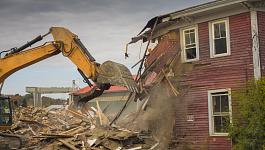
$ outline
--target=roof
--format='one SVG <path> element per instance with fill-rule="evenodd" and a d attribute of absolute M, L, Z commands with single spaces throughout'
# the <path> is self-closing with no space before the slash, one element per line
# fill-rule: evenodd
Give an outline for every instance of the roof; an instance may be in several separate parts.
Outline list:
<path fill-rule="evenodd" d="M 239 6 L 242 6 L 242 3 L 244 3 L 247 5 L 248 5 L 253 2 L 260 2 L 264 0 L 216 0 L 211 2 L 210 2 L 195 6 L 180 10 L 170 13 L 169 13 L 172 18 L 172 19 L 182 17 L 182 16 L 193 15 L 197 14 L 198 15 L 203 15 L 206 13 L 210 13 L 219 12 L 220 10 L 221 9 L 225 7 L 226 8 L 235 8 Z M 163 14 L 162 16 L 164 16 Z"/>
<path fill-rule="evenodd" d="M 151 30 L 155 22 L 154 19 L 158 19 L 158 22 L 154 30 L 154 33 L 152 37 L 153 39 L 158 37 L 166 33 L 170 30 L 177 28 L 176 25 L 179 21 L 183 20 L 189 22 L 193 22 L 193 19 L 198 17 L 204 16 L 210 14 L 217 14 L 223 12 L 225 12 L 225 10 L 234 10 L 238 11 L 238 7 L 244 11 L 248 11 L 252 8 L 259 9 L 263 6 L 265 6 L 257 2 L 264 2 L 264 0 L 217 0 L 215 1 L 214 1 L 195 6 L 180 10 L 166 14 L 158 16 L 155 17 L 149 20 L 147 24 L 144 28 L 140 33 L 144 31 L 147 28 L 151 28 L 142 34 L 136 37 L 133 37 L 130 43 L 128 44 L 134 43 L 138 41 L 143 39 L 144 42 L 148 39 L 151 33 Z M 165 31 L 162 32 L 159 30 L 167 28 Z"/>
<path fill-rule="evenodd" d="M 111 86 L 109 89 L 104 91 L 104 93 L 113 92 L 122 92 L 127 91 L 129 90 L 125 87 L 115 86 Z M 74 92 L 74 94 L 82 94 L 87 92 L 91 90 L 92 88 L 89 86 L 87 86 L 83 88 Z M 152 83 L 156 75 L 155 73 L 151 75 L 148 79 L 145 84 L 146 84 L 146 85 L 151 83 L 151 81 Z M 136 77 L 136 75 L 133 75 L 134 80 Z M 95 84 L 92 85 L 95 86 Z M 72 94 L 71 92 L 70 94 Z"/>
<path fill-rule="evenodd" d="M 104 93 L 109 92 L 116 92 L 127 91 L 129 90 L 125 87 L 115 86 L 111 86 L 109 89 L 104 91 Z M 87 86 L 83 88 L 74 92 L 74 94 L 80 94 L 85 93 L 91 90 L 92 88 L 89 86 Z M 134 80 L 136 77 L 136 75 L 133 75 Z M 95 84 L 92 85 L 95 86 Z"/>
<path fill-rule="evenodd" d="M 109 89 L 104 91 L 104 93 L 109 92 L 118 92 L 119 90 L 119 92 L 123 91 L 127 91 L 129 90 L 125 87 L 113 86 L 112 85 Z M 80 94 L 85 93 L 91 90 L 92 88 L 89 86 L 87 86 L 83 88 L 74 92 L 74 94 Z M 95 86 L 95 84 L 92 85 Z"/>

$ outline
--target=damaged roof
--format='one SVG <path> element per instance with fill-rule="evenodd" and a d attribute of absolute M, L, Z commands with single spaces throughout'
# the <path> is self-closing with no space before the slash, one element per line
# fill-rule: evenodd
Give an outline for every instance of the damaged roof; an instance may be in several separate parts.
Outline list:
<path fill-rule="evenodd" d="M 156 25 L 152 39 L 154 39 L 169 32 L 169 31 L 174 29 L 179 28 L 176 24 L 180 21 L 184 21 L 189 23 L 191 24 L 195 24 L 194 19 L 208 14 L 212 14 L 220 12 L 224 12 L 226 10 L 235 10 L 239 8 L 244 8 L 244 11 L 248 11 L 251 9 L 257 9 L 263 7 L 264 7 L 264 0 L 218 0 L 214 1 L 195 6 L 180 10 L 170 13 L 158 16 L 155 17 L 148 21 L 146 25 L 140 32 L 136 37 L 133 37 L 129 44 L 135 43 L 140 40 L 143 40 L 143 42 L 146 42 L 150 35 L 152 31 L 152 29 L 155 23 L 156 19 L 158 19 L 157 25 Z M 151 28 L 145 32 L 144 32 L 147 28 Z"/>
<path fill-rule="evenodd" d="M 112 85 L 109 89 L 104 91 L 104 93 L 109 92 L 116 92 L 127 91 L 129 90 L 125 87 L 113 86 Z M 92 88 L 89 86 L 87 86 L 83 88 L 74 92 L 74 94 L 82 94 L 87 92 L 91 90 Z"/>

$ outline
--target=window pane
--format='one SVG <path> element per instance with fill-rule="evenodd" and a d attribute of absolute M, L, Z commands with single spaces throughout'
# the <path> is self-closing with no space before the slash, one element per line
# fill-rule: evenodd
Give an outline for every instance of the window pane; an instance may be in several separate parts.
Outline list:
<path fill-rule="evenodd" d="M 195 33 L 193 31 L 191 34 L 190 32 L 191 43 L 195 43 Z"/>
<path fill-rule="evenodd" d="M 183 32 L 186 34 L 189 34 L 190 30 L 187 30 Z"/>
<path fill-rule="evenodd" d="M 226 38 L 222 38 L 220 39 L 216 39 L 214 40 L 215 44 L 214 42 L 215 46 L 215 54 L 218 54 L 227 53 L 227 49 Z"/>
<path fill-rule="evenodd" d="M 213 96 L 213 114 L 220 114 L 220 96 Z"/>
<path fill-rule="evenodd" d="M 190 35 L 189 34 L 185 34 L 185 45 L 190 44 L 191 44 L 190 41 Z"/>
<path fill-rule="evenodd" d="M 220 23 L 221 38 L 222 37 L 226 37 L 226 31 L 225 22 L 224 22 Z"/>
<path fill-rule="evenodd" d="M 217 133 L 221 133 L 221 129 L 222 117 L 220 116 L 215 116 L 214 119 L 214 132 Z"/>
<path fill-rule="evenodd" d="M 185 40 L 184 38 L 185 42 L 184 44 L 186 58 L 184 59 L 188 60 L 191 60 L 197 58 L 196 51 L 197 51 L 196 48 L 195 33 L 195 29 L 189 29 L 191 30 L 187 29 L 189 30 L 184 31 L 184 36 Z"/>
<path fill-rule="evenodd" d="M 229 117 L 230 116 L 225 116 L 223 117 L 219 116 L 215 116 L 214 119 L 214 132 L 217 133 L 223 133 L 226 131 L 224 130 L 227 123 L 230 122 Z"/>
<path fill-rule="evenodd" d="M 222 119 L 222 123 L 221 125 L 222 131 L 221 129 L 222 133 L 227 132 L 228 132 L 226 126 L 229 122 L 230 123 L 229 115 L 225 116 L 221 118 Z"/>
<path fill-rule="evenodd" d="M 221 98 L 221 112 L 229 112 L 229 106 L 228 99 L 228 95 L 222 95 Z"/>
<path fill-rule="evenodd" d="M 192 59 L 196 58 L 196 48 L 192 48 L 190 49 L 186 49 L 186 59 Z"/>
<path fill-rule="evenodd" d="M 215 23 L 217 24 L 214 24 L 214 37 L 216 38 L 220 38 L 220 34 L 219 23 Z"/>

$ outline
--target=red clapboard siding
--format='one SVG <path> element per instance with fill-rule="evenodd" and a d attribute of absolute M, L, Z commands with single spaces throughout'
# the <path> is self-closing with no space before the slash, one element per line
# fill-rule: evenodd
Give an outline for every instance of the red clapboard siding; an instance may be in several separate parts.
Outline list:
<path fill-rule="evenodd" d="M 178 50 L 179 52 L 180 47 L 176 44 L 176 41 L 173 41 L 167 38 L 159 44 L 157 46 L 151 53 L 149 57 L 147 59 L 145 66 L 147 67 L 151 65 L 152 63 L 156 63 L 153 65 L 155 66 L 153 70 L 154 72 L 158 74 L 166 63 L 174 58 L 175 55 L 176 57 Z"/>
<path fill-rule="evenodd" d="M 265 25 L 265 12 L 257 12 L 258 22 L 258 29 L 259 27 L 258 31 L 259 37 L 260 50 L 261 66 L 261 72 L 262 76 L 265 75 L 265 68 L 264 70 L 265 66 L 265 27 L 264 29 Z"/>
<path fill-rule="evenodd" d="M 234 90 L 234 86 L 237 85 L 239 80 L 243 81 L 252 77 L 253 77 L 252 43 L 251 32 L 250 12 L 245 13 L 229 16 L 230 45 L 231 55 L 217 58 L 210 58 L 209 29 L 208 22 L 199 23 L 198 26 L 199 50 L 199 56 L 200 60 L 192 62 L 195 64 L 211 64 L 207 66 L 199 66 L 190 71 L 185 72 L 186 77 L 181 80 L 182 85 L 187 85 L 192 84 L 192 86 L 182 99 L 182 103 L 186 105 L 177 112 L 187 115 L 194 115 L 194 122 L 188 122 L 186 117 L 176 117 L 176 134 L 185 136 L 185 140 L 194 144 L 196 148 L 201 148 L 203 147 L 216 150 L 220 150 L 231 149 L 231 140 L 226 137 L 209 136 L 208 100 L 208 90 L 214 90 L 230 88 Z M 263 55 L 265 55 L 265 41 L 263 44 Z M 265 17 L 265 13 L 259 13 L 259 16 Z M 259 21 L 260 23 L 265 24 L 265 19 Z M 192 81 L 186 83 L 184 81 Z M 265 33 L 265 30 L 260 31 Z M 265 38 L 264 33 L 262 38 Z M 265 66 L 265 59 L 263 63 Z M 186 106 L 187 110 L 184 109 Z"/>

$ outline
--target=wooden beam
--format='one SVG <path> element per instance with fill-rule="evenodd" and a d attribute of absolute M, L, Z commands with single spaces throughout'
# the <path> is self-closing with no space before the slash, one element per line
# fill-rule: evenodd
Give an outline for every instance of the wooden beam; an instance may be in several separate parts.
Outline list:
<path fill-rule="evenodd" d="M 73 150 L 80 150 L 78 149 L 73 145 L 67 142 L 62 139 L 57 139 L 58 141 L 62 143 L 66 146 Z"/>

